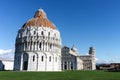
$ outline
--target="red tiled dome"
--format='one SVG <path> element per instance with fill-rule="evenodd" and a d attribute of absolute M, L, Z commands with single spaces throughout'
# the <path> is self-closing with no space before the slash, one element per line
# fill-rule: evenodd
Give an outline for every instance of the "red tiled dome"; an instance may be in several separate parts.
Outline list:
<path fill-rule="evenodd" d="M 51 29 L 56 29 L 55 25 L 50 21 L 48 20 L 45 12 L 41 9 L 39 9 L 35 14 L 34 18 L 33 18 L 27 22 L 23 25 L 23 28 L 25 28 L 29 26 L 29 27 L 33 26 L 34 27 L 40 27 L 38 26 L 53 28 Z"/>

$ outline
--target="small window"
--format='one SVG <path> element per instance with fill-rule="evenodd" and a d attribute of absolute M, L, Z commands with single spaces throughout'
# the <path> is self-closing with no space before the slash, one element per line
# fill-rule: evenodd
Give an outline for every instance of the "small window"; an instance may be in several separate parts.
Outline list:
<path fill-rule="evenodd" d="M 56 34 L 53 35 L 56 37 Z"/>
<path fill-rule="evenodd" d="M 71 61 L 71 70 L 73 70 L 73 63 Z"/>
<path fill-rule="evenodd" d="M 28 31 L 26 31 L 26 36 L 28 33 Z"/>
<path fill-rule="evenodd" d="M 52 44 L 50 44 L 50 50 L 52 48 Z"/>
<path fill-rule="evenodd" d="M 34 31 L 34 34 L 36 34 L 36 31 Z"/>
<path fill-rule="evenodd" d="M 41 44 L 40 42 L 39 47 L 41 50 Z"/>
<path fill-rule="evenodd" d="M 44 35 L 43 31 L 42 30 L 41 35 Z"/>
<path fill-rule="evenodd" d="M 45 36 L 43 36 L 43 39 L 45 39 Z"/>
<path fill-rule="evenodd" d="M 55 57 L 55 61 L 57 62 L 57 57 Z"/>
<path fill-rule="evenodd" d="M 51 63 L 51 57 L 50 55 L 49 60 Z"/>
<path fill-rule="evenodd" d="M 50 36 L 50 32 L 49 31 L 48 36 Z"/>
<path fill-rule="evenodd" d="M 35 54 L 33 57 L 33 61 L 35 61 Z"/>
<path fill-rule="evenodd" d="M 64 69 L 67 70 L 67 62 L 64 62 Z"/>
<path fill-rule="evenodd" d="M 41 61 L 44 61 L 44 56 L 42 56 L 41 59 Z"/>

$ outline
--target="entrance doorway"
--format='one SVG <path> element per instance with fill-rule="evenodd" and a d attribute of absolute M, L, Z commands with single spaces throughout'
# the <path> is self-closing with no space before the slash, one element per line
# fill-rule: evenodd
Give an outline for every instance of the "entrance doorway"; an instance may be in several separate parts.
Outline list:
<path fill-rule="evenodd" d="M 73 63 L 71 61 L 71 70 L 73 70 Z"/>
<path fill-rule="evenodd" d="M 23 66 L 23 70 L 27 70 L 28 66 L 28 61 L 24 61 Z"/>
<path fill-rule="evenodd" d="M 23 56 L 23 70 L 27 70 L 28 68 L 28 57 L 29 57 L 27 53 L 24 53 Z"/>
<path fill-rule="evenodd" d="M 64 62 L 64 70 L 67 70 L 67 62 Z"/>

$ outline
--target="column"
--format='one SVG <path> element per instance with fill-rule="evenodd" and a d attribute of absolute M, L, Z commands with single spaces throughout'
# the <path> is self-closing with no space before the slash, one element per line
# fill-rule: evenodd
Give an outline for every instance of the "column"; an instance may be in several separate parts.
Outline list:
<path fill-rule="evenodd" d="M 37 50 L 37 42 L 35 42 L 35 50 Z"/>
<path fill-rule="evenodd" d="M 53 44 L 53 53 L 54 51 L 54 42 Z"/>
<path fill-rule="evenodd" d="M 43 52 L 45 49 L 45 42 L 43 42 Z"/>
<path fill-rule="evenodd" d="M 41 49 L 43 52 L 43 42 L 41 42 Z"/>
<path fill-rule="evenodd" d="M 62 62 L 62 70 L 64 70 L 64 62 Z"/>
<path fill-rule="evenodd" d="M 68 63 L 69 62 L 66 62 L 67 66 L 67 70 L 69 70 Z"/>
<path fill-rule="evenodd" d="M 40 46 L 39 48 L 40 44 L 39 41 L 38 43 L 37 41 L 37 50 L 40 50 Z"/>
<path fill-rule="evenodd" d="M 48 43 L 45 44 L 47 44 L 46 46 L 47 52 L 48 50 Z"/>
<path fill-rule="evenodd" d="M 53 46 L 51 42 L 51 52 L 52 50 L 52 46 Z"/>
<path fill-rule="evenodd" d="M 20 70 L 23 70 L 23 55 L 21 55 L 21 59 Z"/>
<path fill-rule="evenodd" d="M 46 48 L 45 46 L 45 51 L 47 51 L 47 41 L 45 44 Z"/>
<path fill-rule="evenodd" d="M 31 42 L 31 50 L 33 50 L 33 42 Z"/>
<path fill-rule="evenodd" d="M 50 51 L 49 48 L 50 50 L 50 46 L 48 42 L 48 51 Z"/>
<path fill-rule="evenodd" d="M 74 62 L 72 62 L 73 66 L 73 71 L 74 69 L 74 64 L 75 66 Z"/>

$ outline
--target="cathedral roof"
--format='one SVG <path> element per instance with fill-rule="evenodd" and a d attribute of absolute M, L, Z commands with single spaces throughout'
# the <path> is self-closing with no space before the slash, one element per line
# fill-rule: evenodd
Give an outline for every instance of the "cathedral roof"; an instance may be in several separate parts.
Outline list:
<path fill-rule="evenodd" d="M 47 18 L 46 14 L 43 9 L 40 9 L 35 13 L 34 18 L 31 19 L 24 24 L 22 28 L 25 28 L 29 26 L 29 27 L 33 26 L 34 27 L 40 27 L 38 26 L 44 27 L 48 27 L 54 29 L 56 29 L 55 25 L 49 20 Z"/>

